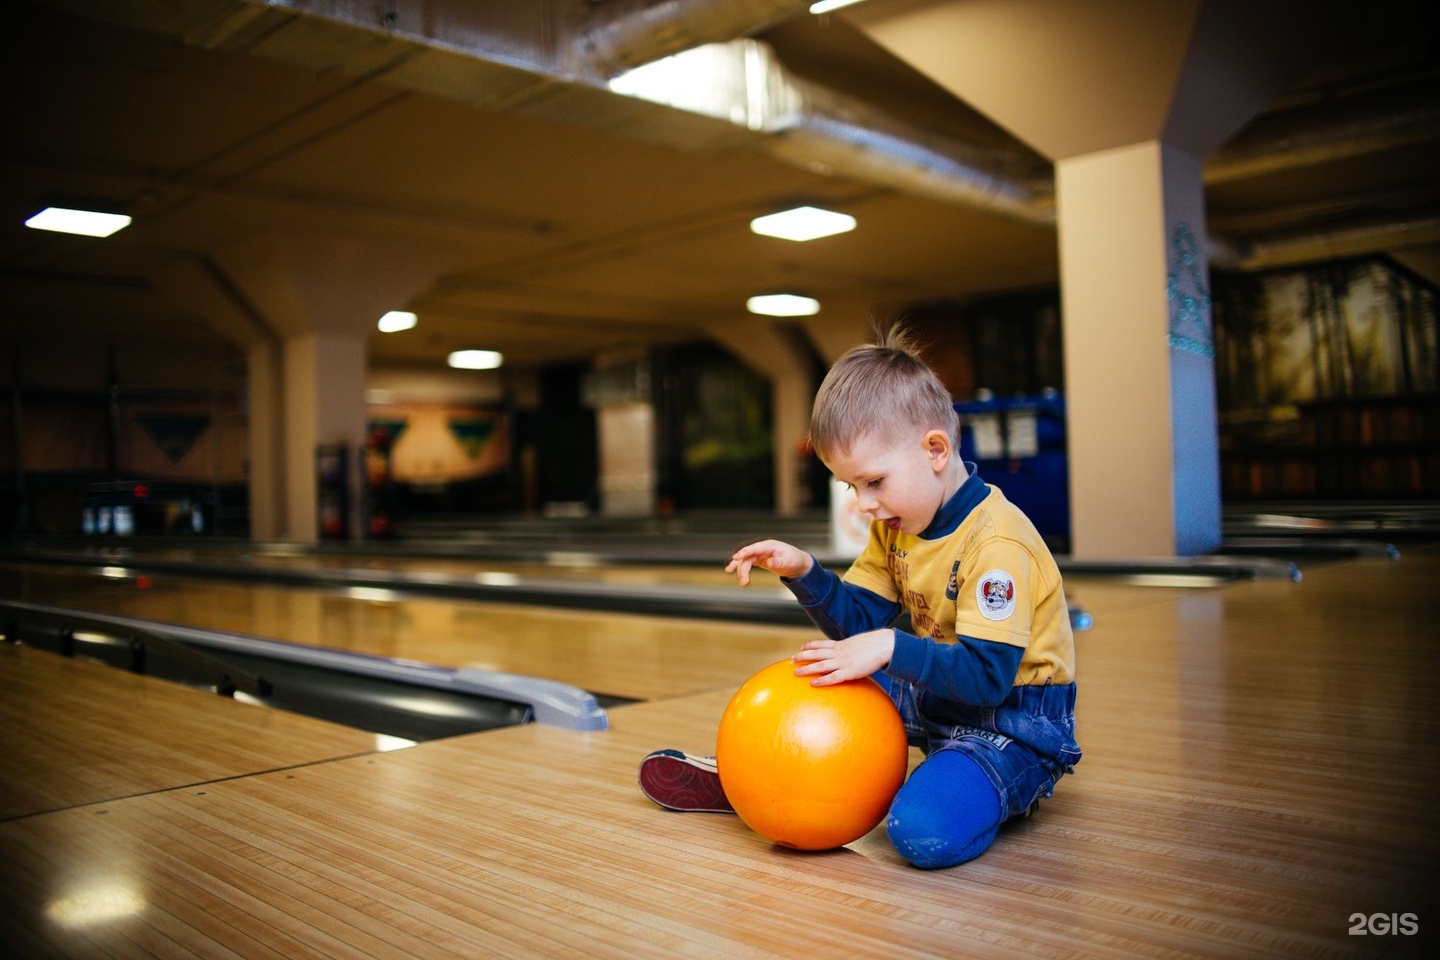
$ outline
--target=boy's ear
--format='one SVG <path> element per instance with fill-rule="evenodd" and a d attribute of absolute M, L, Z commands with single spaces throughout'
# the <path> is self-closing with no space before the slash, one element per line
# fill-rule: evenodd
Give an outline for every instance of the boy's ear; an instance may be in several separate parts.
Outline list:
<path fill-rule="evenodd" d="M 937 473 L 944 469 L 953 451 L 952 441 L 945 431 L 937 430 L 931 430 L 926 433 L 923 440 L 933 470 Z"/>

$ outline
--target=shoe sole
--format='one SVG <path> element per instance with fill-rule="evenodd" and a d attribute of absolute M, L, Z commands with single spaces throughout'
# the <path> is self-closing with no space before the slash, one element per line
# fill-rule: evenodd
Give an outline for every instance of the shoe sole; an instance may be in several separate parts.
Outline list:
<path fill-rule="evenodd" d="M 665 809 L 680 812 L 700 812 L 733 813 L 733 808 L 726 798 L 717 773 L 714 769 L 697 763 L 683 756 L 662 753 L 649 756 L 640 764 L 639 783 L 642 791 L 648 799 Z"/>

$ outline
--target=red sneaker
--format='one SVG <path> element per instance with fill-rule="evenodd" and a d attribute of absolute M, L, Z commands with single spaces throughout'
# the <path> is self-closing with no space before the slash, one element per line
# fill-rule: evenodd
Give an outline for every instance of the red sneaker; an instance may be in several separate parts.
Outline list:
<path fill-rule="evenodd" d="M 687 812 L 733 812 L 733 808 L 726 797 L 720 782 L 714 757 L 693 757 L 671 748 L 652 752 L 643 759 L 639 768 L 639 785 L 646 797 L 667 810 Z"/>

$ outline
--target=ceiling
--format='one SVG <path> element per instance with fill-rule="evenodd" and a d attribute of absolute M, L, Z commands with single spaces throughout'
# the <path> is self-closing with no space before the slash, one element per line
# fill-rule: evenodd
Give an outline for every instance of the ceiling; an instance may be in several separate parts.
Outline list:
<path fill-rule="evenodd" d="M 365 247 L 331 282 L 365 293 L 355 304 L 416 311 L 415 330 L 370 338 L 371 364 L 432 366 L 457 347 L 500 349 L 518 367 L 586 360 L 606 351 L 774 323 L 745 313 L 747 296 L 784 290 L 818 297 L 822 313 L 801 323 L 820 344 L 827 329 L 926 302 L 996 296 L 1058 283 L 1052 164 L 1066 142 L 1081 142 L 1127 110 L 1115 91 L 1142 91 L 1134 111 L 1170 133 L 1184 104 L 1222 95 L 1231 108 L 1205 130 L 1207 201 L 1215 262 L 1252 270 L 1338 255 L 1387 253 L 1436 280 L 1440 263 L 1440 76 L 1435 5 L 1392 1 L 1358 5 L 1333 22 L 1342 41 L 1321 55 L 1294 41 L 1289 60 L 1245 32 L 1245 4 L 1122 0 L 869 0 L 851 12 L 812 17 L 796 2 L 716 2 L 368 0 L 22 0 L 11 5 L 1 69 L 12 97 L 0 147 L 0 320 L 11 337 L 227 339 L 236 342 L 286 326 L 263 286 L 246 280 L 244 257 L 280 236 L 287 251 L 349 241 Z M 608 92 L 606 75 L 693 44 L 750 35 L 762 44 L 724 48 L 771 71 L 769 88 L 801 103 L 800 116 L 742 124 Z M 978 20 L 1075 9 L 1117 18 L 1084 41 L 1091 63 L 1122 64 L 1127 70 L 1090 92 L 1086 56 L 1061 64 L 1030 29 L 983 60 Z M 749 220 L 802 201 L 854 214 L 856 230 L 803 245 L 752 234 Z M 135 217 L 129 228 L 103 241 L 26 230 L 23 219 L 54 201 L 104 204 Z M 1242 65 L 1284 63 L 1289 70 L 1232 95 L 1230 51 Z M 215 311 L 177 276 L 209 282 Z M 1185 13 L 1156 24 L 1134 14 L 1154 7 Z"/>

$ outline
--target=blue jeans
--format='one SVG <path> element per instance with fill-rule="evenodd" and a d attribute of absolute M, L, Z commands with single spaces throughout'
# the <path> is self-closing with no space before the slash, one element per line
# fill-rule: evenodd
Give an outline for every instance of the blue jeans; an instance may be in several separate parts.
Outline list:
<path fill-rule="evenodd" d="M 920 694 L 909 684 L 876 674 L 898 707 L 909 734 L 924 745 L 926 757 L 896 795 L 886 821 L 887 831 L 898 852 L 917 867 L 932 868 L 952 866 L 979 855 L 987 848 L 1005 819 L 1026 813 L 1034 801 L 1051 795 L 1060 777 L 1071 771 L 1082 755 L 1074 736 L 1075 685 L 1071 684 L 1013 688 L 1004 702 L 994 707 L 977 707 Z"/>

